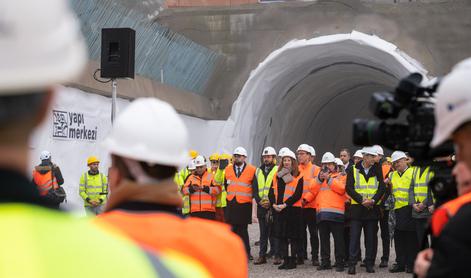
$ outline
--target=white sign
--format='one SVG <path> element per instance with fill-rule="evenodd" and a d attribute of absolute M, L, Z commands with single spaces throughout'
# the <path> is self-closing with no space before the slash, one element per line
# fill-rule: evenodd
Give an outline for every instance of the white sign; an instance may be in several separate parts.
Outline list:
<path fill-rule="evenodd" d="M 53 110 L 53 139 L 72 140 L 77 140 L 96 141 L 98 134 L 98 126 L 95 118 L 88 116 L 84 113 L 80 113 L 76 112 L 59 110 Z"/>

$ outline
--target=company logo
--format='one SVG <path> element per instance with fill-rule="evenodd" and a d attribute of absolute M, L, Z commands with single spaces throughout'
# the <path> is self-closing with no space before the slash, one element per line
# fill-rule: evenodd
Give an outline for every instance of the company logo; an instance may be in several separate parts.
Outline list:
<path fill-rule="evenodd" d="M 86 123 L 84 113 L 69 112 L 67 111 L 53 110 L 53 138 L 60 139 L 79 140 L 96 141 L 98 133 L 98 126 L 96 125 Z"/>

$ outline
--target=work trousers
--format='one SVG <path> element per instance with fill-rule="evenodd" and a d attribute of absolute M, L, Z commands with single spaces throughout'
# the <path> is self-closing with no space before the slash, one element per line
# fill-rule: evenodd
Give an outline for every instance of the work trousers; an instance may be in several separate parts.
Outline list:
<path fill-rule="evenodd" d="M 291 246 L 291 256 L 293 257 L 300 252 L 297 250 L 299 249 L 300 241 L 300 239 L 293 239 L 283 238 L 279 238 L 280 251 L 282 258 L 286 260 L 290 255 L 289 250 L 289 246 Z"/>
<path fill-rule="evenodd" d="M 233 224 L 232 227 L 232 231 L 240 237 L 244 244 L 246 250 L 247 256 L 250 256 L 250 247 L 248 229 L 248 225 L 246 224 Z"/>
<path fill-rule="evenodd" d="M 381 217 L 379 221 L 381 234 L 382 244 L 383 254 L 381 258 L 381 261 L 389 262 L 390 250 L 390 242 L 389 223 L 388 224 L 389 216 L 389 210 L 384 210 L 383 216 Z"/>
<path fill-rule="evenodd" d="M 331 265 L 330 256 L 331 251 L 330 240 L 330 235 L 331 233 L 334 241 L 335 257 L 336 265 L 343 265 L 345 262 L 345 252 L 344 229 L 344 222 L 325 221 L 321 221 L 318 225 L 320 238 L 321 256 L 321 264 L 326 266 Z"/>
<path fill-rule="evenodd" d="M 259 256 L 262 257 L 267 255 L 268 247 L 268 243 L 270 243 L 270 255 L 281 256 L 278 249 L 279 247 L 277 243 L 277 239 L 271 235 L 271 225 L 272 224 L 268 223 L 267 216 L 268 210 L 258 205 L 257 210 L 257 216 L 259 225 L 260 233 L 260 247 Z"/>
<path fill-rule="evenodd" d="M 418 243 L 417 236 L 415 231 L 405 231 L 395 230 L 394 237 L 396 256 L 396 262 L 399 267 L 405 267 L 409 269 L 413 269 L 415 259 L 417 255 L 418 251 Z"/>
<path fill-rule="evenodd" d="M 307 230 L 309 230 L 309 236 L 311 248 L 311 252 L 312 260 L 318 260 L 319 256 L 319 243 L 318 226 L 316 222 L 316 210 L 311 208 L 303 208 L 303 223 L 304 227 L 302 230 L 302 238 L 300 243 L 298 257 L 307 258 Z"/>
<path fill-rule="evenodd" d="M 422 219 L 414 219 L 416 228 L 417 240 L 418 240 L 419 248 L 428 248 L 430 245 L 430 238 L 428 234 L 426 237 L 426 231 L 427 227 L 428 219 L 424 218 Z M 424 244 L 424 246 L 421 245 Z"/>
<path fill-rule="evenodd" d="M 377 240 L 378 220 L 351 220 L 350 234 L 349 259 L 349 265 L 356 265 L 357 261 L 360 256 L 360 245 L 361 231 L 363 228 L 365 240 L 365 263 L 369 266 L 374 266 L 377 250 L 376 251 L 377 244 Z"/>

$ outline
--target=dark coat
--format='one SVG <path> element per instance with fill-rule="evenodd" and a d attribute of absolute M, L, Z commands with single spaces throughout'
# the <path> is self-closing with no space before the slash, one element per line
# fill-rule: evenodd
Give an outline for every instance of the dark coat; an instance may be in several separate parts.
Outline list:
<path fill-rule="evenodd" d="M 374 205 L 371 209 L 367 208 L 361 204 L 363 201 L 363 197 L 358 193 L 356 191 L 354 187 L 355 182 L 353 173 L 354 169 L 352 166 L 347 172 L 346 190 L 348 195 L 359 204 L 351 204 L 349 208 L 349 218 L 353 220 L 378 220 L 380 217 L 380 205 Z M 374 164 L 366 175 L 361 161 L 354 166 L 359 169 L 359 173 L 365 177 L 365 179 L 374 178 L 375 175 L 378 180 L 378 189 L 372 199 L 374 200 L 376 204 L 379 202 L 385 193 L 386 188 L 384 182 L 382 172 L 382 168 L 378 164 Z"/>
<path fill-rule="evenodd" d="M 283 202 L 283 198 L 286 185 L 282 178 L 277 177 L 278 189 L 276 200 L 273 185 L 271 188 L 269 194 L 270 204 L 281 204 L 286 203 L 287 207 L 280 212 L 273 211 L 273 219 L 274 223 L 273 228 L 273 235 L 279 238 L 298 239 L 302 237 L 303 221 L 302 207 L 293 207 L 293 204 L 300 200 L 302 198 L 303 188 L 303 178 L 300 178 L 296 187 L 294 194 L 285 201 L 287 202 Z"/>

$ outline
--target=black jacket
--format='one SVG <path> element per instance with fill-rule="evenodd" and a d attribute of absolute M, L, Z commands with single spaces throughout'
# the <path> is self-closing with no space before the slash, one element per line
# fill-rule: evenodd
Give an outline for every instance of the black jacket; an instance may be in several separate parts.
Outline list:
<path fill-rule="evenodd" d="M 462 206 L 454 216 L 449 221 L 443 229 L 439 237 L 433 241 L 432 246 L 434 253 L 431 265 L 426 277 L 430 278 L 439 277 L 471 277 L 471 266 L 470 262 L 471 254 L 471 238 L 470 234 L 471 226 L 471 203 Z"/>
<path fill-rule="evenodd" d="M 382 172 L 382 168 L 378 164 L 374 164 L 370 169 L 367 176 L 366 175 L 361 161 L 347 171 L 346 191 L 349 196 L 359 204 L 352 204 L 349 209 L 350 211 L 350 218 L 353 220 L 374 220 L 379 219 L 380 214 L 379 205 L 373 205 L 375 206 L 371 209 L 369 209 L 360 204 L 363 202 L 363 198 L 360 194 L 355 191 L 354 184 L 355 184 L 353 171 L 357 168 L 359 169 L 359 173 L 364 176 L 367 180 L 376 176 L 378 183 L 378 189 L 372 199 L 374 200 L 376 204 L 379 202 L 385 193 L 386 188 L 384 182 Z"/>
<path fill-rule="evenodd" d="M 256 174 L 253 180 L 252 185 L 253 196 L 257 204 L 259 204 L 261 200 L 261 199 L 259 196 L 258 180 Z M 261 169 L 263 174 L 264 174 L 265 180 L 270 172 L 271 172 L 275 165 L 269 166 L 266 170 L 264 165 L 260 166 L 259 169 Z M 264 171 L 265 170 L 267 171 Z"/>

